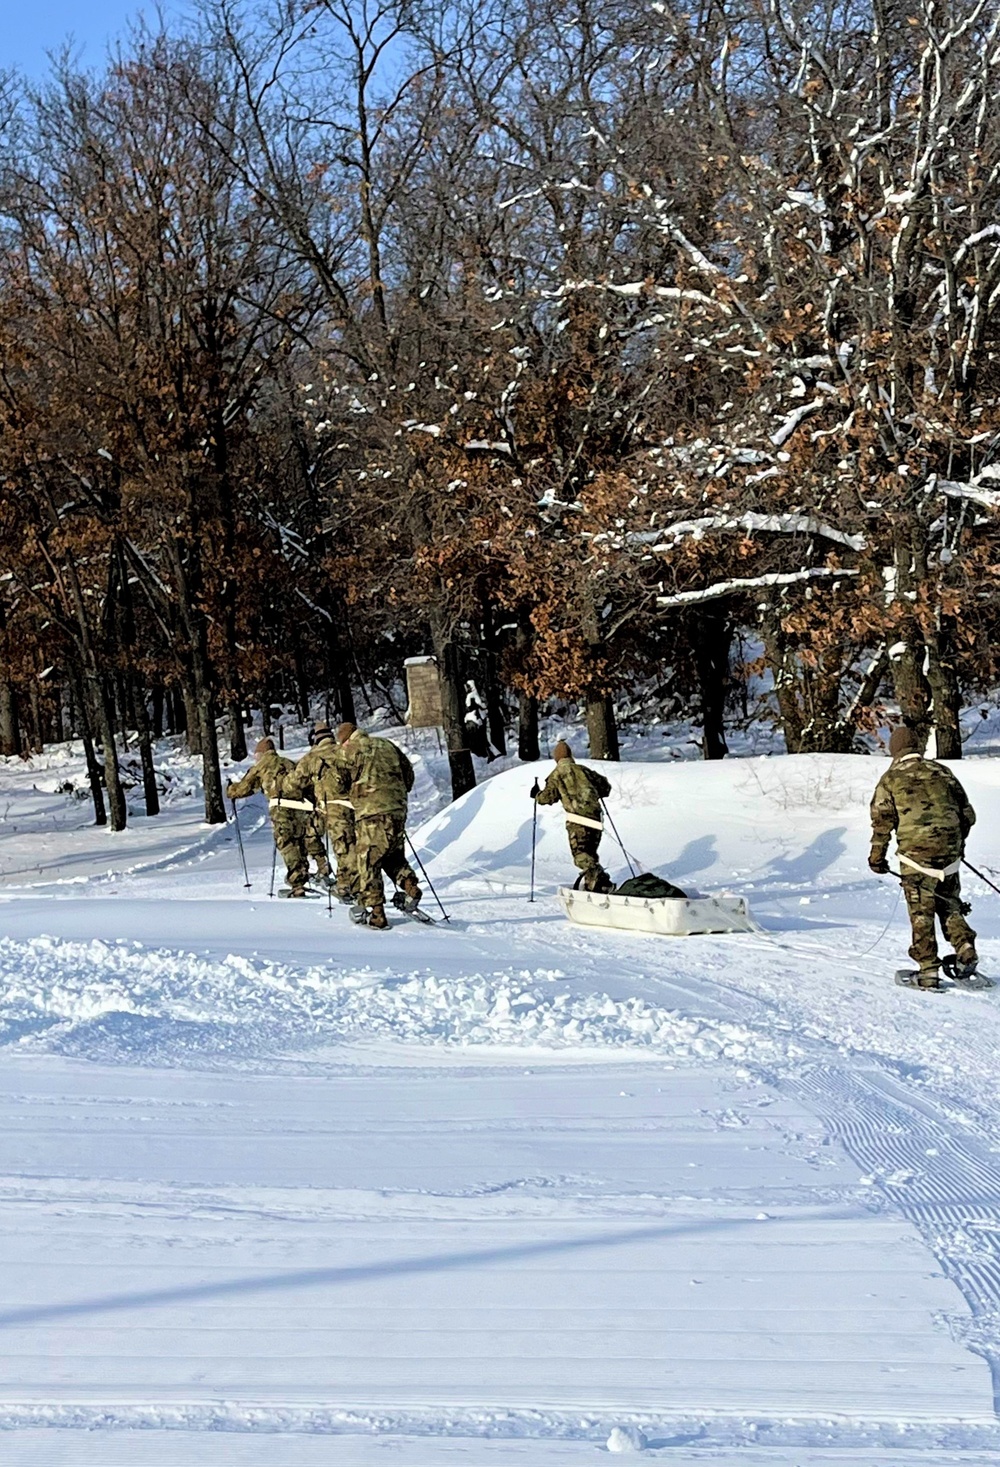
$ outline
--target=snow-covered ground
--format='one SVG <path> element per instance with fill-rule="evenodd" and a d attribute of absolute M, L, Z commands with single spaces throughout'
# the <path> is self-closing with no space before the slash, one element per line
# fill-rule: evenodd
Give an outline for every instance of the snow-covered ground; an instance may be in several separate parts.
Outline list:
<path fill-rule="evenodd" d="M 645 1439 L 645 1456 L 691 1467 L 996 1463 L 1000 1449 L 995 1403 L 1000 1334 L 999 994 L 914 995 L 891 985 L 905 952 L 905 917 L 895 884 L 867 872 L 867 801 L 883 760 L 832 756 L 625 763 L 614 770 L 611 813 L 630 852 L 686 888 L 747 894 L 760 934 L 671 940 L 582 931 L 563 920 L 554 890 L 572 871 L 558 814 L 539 811 L 536 903 L 528 903 L 532 767 L 511 768 L 441 809 L 442 762 L 429 742 L 418 744 L 415 839 L 452 921 L 432 930 L 398 917 L 387 934 L 352 928 L 343 908 L 268 900 L 271 848 L 262 808 L 241 807 L 253 889 L 244 891 L 233 830 L 203 827 L 190 762 L 166 744 L 159 760 L 170 777 L 164 815 L 117 836 L 90 827 L 88 806 L 60 788 L 81 778 L 76 750 L 0 766 L 0 1458 L 27 1467 L 236 1467 L 589 1463 Z M 991 866 L 1000 806 L 1000 762 L 982 757 L 959 770 L 981 814 L 969 856 Z M 985 967 L 1000 972 L 1000 898 L 970 879 Z M 626 873 L 609 835 L 604 849 L 616 877 Z"/>

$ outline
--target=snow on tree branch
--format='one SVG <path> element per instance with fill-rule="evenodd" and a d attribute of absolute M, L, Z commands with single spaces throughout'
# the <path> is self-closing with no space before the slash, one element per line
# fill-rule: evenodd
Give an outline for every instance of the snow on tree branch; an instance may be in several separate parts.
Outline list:
<path fill-rule="evenodd" d="M 543 298 L 551 300 L 564 298 L 571 294 L 590 290 L 612 294 L 627 298 L 640 298 L 647 296 L 662 300 L 683 301 L 710 307 L 728 317 L 733 313 L 726 303 L 698 290 L 668 286 L 655 286 L 644 280 L 615 284 L 610 282 L 589 280 L 566 281 L 555 290 L 543 292 Z"/>
<path fill-rule="evenodd" d="M 653 541 L 652 553 L 666 553 L 674 546 L 662 542 L 666 536 L 673 541 L 688 537 L 700 538 L 709 531 L 741 530 L 750 533 L 810 534 L 841 544 L 857 552 L 864 551 L 867 543 L 864 536 L 840 531 L 813 516 L 789 513 L 783 514 L 768 514 L 748 512 L 738 516 L 707 516 L 692 520 L 678 522 L 642 537 L 647 541 Z"/>
<path fill-rule="evenodd" d="M 765 587 L 786 586 L 816 580 L 835 580 L 857 577 L 858 571 L 854 569 L 842 568 L 814 567 L 786 573 L 772 573 L 752 578 L 733 578 L 715 583 L 704 588 L 657 597 L 657 606 L 664 607 L 700 604 L 727 596 Z"/>

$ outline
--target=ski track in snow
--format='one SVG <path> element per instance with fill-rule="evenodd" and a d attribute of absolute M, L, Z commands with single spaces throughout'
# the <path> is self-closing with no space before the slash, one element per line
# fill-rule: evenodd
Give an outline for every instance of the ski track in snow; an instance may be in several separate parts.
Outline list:
<path fill-rule="evenodd" d="M 1000 993 L 921 998 L 894 990 L 885 974 L 898 950 L 903 916 L 888 900 L 877 914 L 854 915 L 851 881 L 830 884 L 836 906 L 820 939 L 795 932 L 790 907 L 818 878 L 808 871 L 762 897 L 774 931 L 762 937 L 666 943 L 578 931 L 559 922 L 537 922 L 518 948 L 518 963 L 490 965 L 525 906 L 502 871 L 492 882 L 509 895 L 484 900 L 484 881 L 469 881 L 477 862 L 457 860 L 438 877 L 456 912 L 455 959 L 422 966 L 391 961 L 374 963 L 278 961 L 237 952 L 205 955 L 133 941 L 76 941 L 44 935 L 0 940 L 0 1045 L 23 1057 L 60 1056 L 118 1066 L 312 1075 L 344 1065 L 346 1049 L 382 1042 L 452 1050 L 473 1065 L 512 1049 L 565 1061 L 606 1052 L 682 1067 L 722 1065 L 803 1103 L 860 1169 L 871 1210 L 902 1216 L 917 1229 L 968 1306 L 941 1321 L 959 1342 L 989 1362 L 995 1409 L 1000 1409 L 1000 1166 L 995 1125 Z M 615 1418 L 550 1410 L 348 1411 L 315 1405 L 42 1403 L 0 1406 L 0 1429 L 140 1427 L 148 1431 L 270 1433 L 603 1443 Z M 828 1419 L 633 1413 L 655 1452 L 741 1450 L 757 1461 L 881 1461 L 992 1461 L 1000 1449 L 1000 1430 L 986 1423 L 865 1423 L 831 1414 Z M 22 1179 L 17 1193 L 45 1201 L 47 1181 Z M 132 1205 L 123 1183 L 117 1198 L 106 1190 L 94 1200 L 126 1209 Z M 169 1206 L 146 1186 L 134 1206 Z M 70 1184 L 58 1183 L 53 1197 L 71 1198 Z M 801 1458 L 779 1454 L 783 1447 L 802 1448 Z M 529 1177 L 529 1190 L 553 1182 Z"/>

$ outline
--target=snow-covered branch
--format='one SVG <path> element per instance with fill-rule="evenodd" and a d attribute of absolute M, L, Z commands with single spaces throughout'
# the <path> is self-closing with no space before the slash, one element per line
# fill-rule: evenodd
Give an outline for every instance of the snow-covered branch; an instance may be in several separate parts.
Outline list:
<path fill-rule="evenodd" d="M 973 483 L 938 480 L 935 487 L 941 493 L 949 498 L 971 501 L 987 508 L 1000 509 L 1000 490 L 990 490 Z"/>
<path fill-rule="evenodd" d="M 772 573 L 757 577 L 743 578 L 732 578 L 712 584 L 704 588 L 657 597 L 657 604 L 662 607 L 700 604 L 727 596 L 769 587 L 786 586 L 816 580 L 836 580 L 858 576 L 858 570 L 842 568 L 814 567 L 786 573 Z"/>
<path fill-rule="evenodd" d="M 813 516 L 797 514 L 765 514 L 754 512 L 747 512 L 738 516 L 708 516 L 675 523 L 658 532 L 650 532 L 646 539 L 653 538 L 660 543 L 653 543 L 653 553 L 666 553 L 674 546 L 663 542 L 668 538 L 674 541 L 689 537 L 699 538 L 711 531 L 743 531 L 750 533 L 807 534 L 833 541 L 858 552 L 867 548 L 864 535 L 851 534 L 838 530 Z"/>
<path fill-rule="evenodd" d="M 560 299 L 574 293 L 592 290 L 628 298 L 640 298 L 647 297 L 702 305 L 717 310 L 727 317 L 733 314 L 729 305 L 710 295 L 695 289 L 652 285 L 646 279 L 619 284 L 603 281 L 579 280 L 566 282 L 555 290 L 543 292 L 543 298 L 551 300 Z"/>
<path fill-rule="evenodd" d="M 817 397 L 806 403 L 800 405 L 793 410 L 770 436 L 770 440 L 774 447 L 779 448 L 788 440 L 800 424 L 806 419 L 829 403 L 829 397 Z"/>

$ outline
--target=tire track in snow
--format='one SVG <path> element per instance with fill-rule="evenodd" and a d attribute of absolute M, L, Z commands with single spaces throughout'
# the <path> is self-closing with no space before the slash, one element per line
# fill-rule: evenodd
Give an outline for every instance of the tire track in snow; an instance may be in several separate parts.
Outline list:
<path fill-rule="evenodd" d="M 968 1304 L 972 1317 L 969 1328 L 957 1327 L 967 1345 L 988 1360 L 993 1382 L 994 1408 L 1000 1411 L 1000 1166 L 977 1136 L 956 1137 L 949 1117 L 936 1115 L 926 1099 L 911 1104 L 891 1079 L 874 1071 L 848 1074 L 827 1064 L 795 1076 L 791 1089 L 813 1108 L 847 1152 L 869 1175 L 870 1182 L 916 1227 Z"/>

